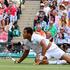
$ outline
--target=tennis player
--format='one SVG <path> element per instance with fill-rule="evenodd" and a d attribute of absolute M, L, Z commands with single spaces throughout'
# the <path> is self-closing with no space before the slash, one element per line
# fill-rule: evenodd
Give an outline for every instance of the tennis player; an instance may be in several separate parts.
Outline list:
<path fill-rule="evenodd" d="M 68 63 L 70 63 L 70 55 L 67 54 L 57 46 L 54 42 L 50 42 L 50 40 L 45 38 L 44 37 L 40 35 L 35 33 L 34 31 L 33 33 L 33 29 L 30 27 L 25 27 L 23 31 L 23 36 L 24 40 L 18 44 L 25 45 L 23 47 L 25 50 L 22 56 L 17 60 L 16 59 L 16 63 L 20 63 L 26 58 L 29 53 L 30 49 L 31 49 L 35 50 L 33 51 L 36 52 L 35 64 L 49 64 L 49 61 L 48 60 L 53 57 L 57 59 L 57 60 L 62 59 L 60 60 L 64 60 Z"/>

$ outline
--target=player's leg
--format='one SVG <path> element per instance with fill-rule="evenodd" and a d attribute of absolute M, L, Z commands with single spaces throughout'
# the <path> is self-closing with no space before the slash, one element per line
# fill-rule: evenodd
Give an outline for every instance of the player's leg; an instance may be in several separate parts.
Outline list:
<path fill-rule="evenodd" d="M 55 44 L 52 45 L 55 47 L 57 47 L 52 51 L 51 56 L 52 56 L 58 59 L 61 59 L 67 61 L 67 63 L 70 63 L 70 55 L 67 54 Z M 52 55 L 52 53 L 53 53 L 53 54 Z"/>
<path fill-rule="evenodd" d="M 45 55 L 49 61 L 49 59 L 52 57 L 56 59 L 55 60 L 51 62 L 52 61 L 49 62 L 48 60 L 49 63 L 50 64 L 65 64 L 66 63 L 65 59 L 61 60 L 59 59 L 66 53 L 64 51 L 60 49 L 57 45 L 53 43 L 50 48 L 49 51 L 48 49 Z M 54 47 L 56 48 L 51 48 Z"/>
<path fill-rule="evenodd" d="M 64 60 L 49 60 L 49 62 L 48 60 L 49 64 L 66 64 L 68 63 Z"/>
<path fill-rule="evenodd" d="M 66 54 L 65 54 L 60 58 L 64 60 L 66 60 L 70 65 L 70 55 Z"/>
<path fill-rule="evenodd" d="M 67 63 L 70 63 L 70 55 L 67 54 L 55 44 L 52 46 L 57 47 L 55 49 L 51 51 L 53 53 L 50 53 L 50 55 L 57 59 L 61 59 L 67 61 Z"/>

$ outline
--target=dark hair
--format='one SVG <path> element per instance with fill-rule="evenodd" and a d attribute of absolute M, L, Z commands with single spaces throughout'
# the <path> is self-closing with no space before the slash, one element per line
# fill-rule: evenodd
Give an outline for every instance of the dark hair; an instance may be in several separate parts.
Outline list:
<path fill-rule="evenodd" d="M 32 36 L 33 32 L 33 29 L 30 27 L 26 27 L 23 29 L 27 31 L 28 34 L 29 32 Z"/>

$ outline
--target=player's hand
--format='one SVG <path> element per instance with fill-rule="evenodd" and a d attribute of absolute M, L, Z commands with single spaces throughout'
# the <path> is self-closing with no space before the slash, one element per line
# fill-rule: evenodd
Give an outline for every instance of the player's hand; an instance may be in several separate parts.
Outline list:
<path fill-rule="evenodd" d="M 35 59 L 35 64 L 38 65 L 40 64 L 40 60 L 39 59 Z"/>
<path fill-rule="evenodd" d="M 40 63 L 41 64 L 48 64 L 48 61 L 46 57 L 44 56 Z"/>
<path fill-rule="evenodd" d="M 17 60 L 15 60 L 14 63 L 21 63 Z"/>

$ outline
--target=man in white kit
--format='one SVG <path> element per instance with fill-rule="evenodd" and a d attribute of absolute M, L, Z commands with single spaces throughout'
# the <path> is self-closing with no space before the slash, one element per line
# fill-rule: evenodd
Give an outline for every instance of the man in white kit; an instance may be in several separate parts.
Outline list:
<path fill-rule="evenodd" d="M 48 60 L 52 57 L 57 58 L 55 59 L 60 59 L 64 60 L 68 63 L 70 63 L 70 56 L 68 55 L 62 50 L 53 42 L 50 42 L 49 39 L 47 39 L 38 34 L 34 33 L 31 27 L 25 27 L 23 31 L 23 37 L 24 39 L 21 43 L 21 45 L 25 45 L 23 47 L 25 50 L 22 56 L 17 60 L 14 62 L 18 63 L 22 62 L 27 56 L 29 52 L 30 48 L 31 49 L 35 50 L 33 51 L 36 52 L 37 56 L 36 54 L 35 63 L 38 64 L 49 64 L 49 61 Z"/>

